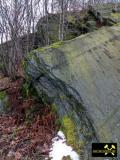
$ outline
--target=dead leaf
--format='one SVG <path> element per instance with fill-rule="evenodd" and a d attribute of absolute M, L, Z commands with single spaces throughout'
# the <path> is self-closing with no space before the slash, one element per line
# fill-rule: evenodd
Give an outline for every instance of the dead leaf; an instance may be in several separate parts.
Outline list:
<path fill-rule="evenodd" d="M 9 151 L 9 154 L 8 152 L 7 157 L 11 158 L 14 157 L 14 153 L 15 155 L 14 151 Z"/>
<path fill-rule="evenodd" d="M 16 151 L 18 152 L 15 152 L 15 160 L 20 160 L 22 156 L 20 152 Z"/>

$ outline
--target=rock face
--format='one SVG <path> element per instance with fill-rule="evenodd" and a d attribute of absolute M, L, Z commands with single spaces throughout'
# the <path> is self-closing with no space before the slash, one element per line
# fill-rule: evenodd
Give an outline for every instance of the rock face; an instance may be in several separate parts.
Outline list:
<path fill-rule="evenodd" d="M 65 14 L 64 31 L 64 40 L 69 40 L 81 35 L 81 34 L 91 32 L 89 31 L 93 31 L 97 29 L 96 22 L 97 24 L 95 17 L 87 12 L 87 10 L 85 11 L 77 12 L 69 12 Z M 48 29 L 49 33 L 49 38 L 50 44 L 53 43 L 57 42 L 59 39 L 59 24 L 60 14 L 49 14 L 48 17 L 49 25 Z M 36 40 L 38 46 L 42 47 L 46 45 L 46 30 L 47 26 L 46 21 L 46 17 L 42 17 L 38 22 L 36 27 L 37 31 Z"/>
<path fill-rule="evenodd" d="M 118 142 L 118 155 L 120 151 L 120 28 L 118 27 L 104 27 L 99 30 L 79 37 L 69 41 L 54 44 L 49 47 L 32 51 L 29 56 L 25 64 L 26 73 L 29 79 L 34 85 L 37 91 L 40 96 L 46 95 L 47 98 L 56 108 L 59 115 L 62 120 L 64 126 L 70 125 L 65 131 L 67 136 L 68 142 L 73 144 L 74 148 L 79 148 L 80 150 L 81 159 L 90 160 L 95 159 L 91 155 L 91 143 L 96 141 L 105 142 Z M 74 138 L 74 137 L 77 137 L 77 143 Z M 117 156 L 119 157 L 114 159 L 120 159 L 120 155 Z M 69 133 L 68 129 L 73 130 Z M 72 132 L 75 132 L 75 136 Z M 73 135 L 70 138 L 70 134 Z M 100 160 L 104 160 L 101 157 Z"/>
<path fill-rule="evenodd" d="M 115 24 L 120 22 L 120 3 L 115 4 L 113 3 L 107 3 L 109 4 L 104 3 L 103 4 L 99 4 L 93 7 L 90 7 L 90 9 L 96 18 L 100 20 L 103 24 L 104 25 L 111 25 L 111 26 Z"/>

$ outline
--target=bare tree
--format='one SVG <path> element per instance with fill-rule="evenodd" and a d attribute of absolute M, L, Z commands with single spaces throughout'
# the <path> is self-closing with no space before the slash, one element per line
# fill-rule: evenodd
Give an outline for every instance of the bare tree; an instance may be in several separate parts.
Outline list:
<path fill-rule="evenodd" d="M 4 49 L 4 52 L 1 51 L 0 54 L 1 59 L 6 61 L 6 63 L 4 63 L 4 69 L 9 76 L 11 76 L 11 78 L 15 79 L 15 78 L 19 65 L 21 62 L 23 55 L 20 42 L 20 37 L 24 35 L 27 35 L 26 44 L 26 52 L 28 52 L 30 44 L 29 43 L 29 37 L 30 33 L 33 33 L 35 32 L 35 20 L 37 13 L 36 9 L 38 6 L 39 1 L 37 0 L 12 0 L 8 1 L 0 0 L 0 16 L 1 22 L 0 20 L 1 32 L 1 43 L 3 43 L 6 41 L 10 40 L 9 45 L 12 47 L 7 46 L 4 48 L 8 49 L 7 48 L 10 50 L 6 51 Z M 34 45 L 34 33 L 33 35 L 33 37 L 32 39 Z M 4 47 L 1 47 L 2 51 L 3 50 L 2 48 Z M 8 44 L 7 42 L 6 45 Z"/>
<path fill-rule="evenodd" d="M 49 17 L 48 8 L 48 4 L 49 0 L 44 0 L 44 4 L 45 12 L 46 23 L 45 30 L 45 39 L 46 45 L 49 45 L 49 31 L 48 26 L 49 28 L 49 24 L 48 15 Z"/>

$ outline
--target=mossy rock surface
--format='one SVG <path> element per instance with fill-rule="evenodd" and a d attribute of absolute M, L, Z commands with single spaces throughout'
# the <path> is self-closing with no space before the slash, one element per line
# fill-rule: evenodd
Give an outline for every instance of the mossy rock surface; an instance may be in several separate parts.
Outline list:
<path fill-rule="evenodd" d="M 105 25 L 111 26 L 115 24 L 120 22 L 120 3 L 117 4 L 113 3 L 110 3 L 106 4 L 100 4 L 95 6 L 91 8 L 93 10 L 91 10 L 92 12 L 99 20 L 100 21 Z"/>
<path fill-rule="evenodd" d="M 33 51 L 34 58 L 30 58 L 27 63 L 26 71 L 28 78 L 29 76 L 39 95 L 46 95 L 50 102 L 53 103 L 61 120 L 66 123 L 67 120 L 67 126 L 75 124 L 72 131 L 66 128 L 68 135 L 74 132 L 72 139 L 73 142 L 75 136 L 78 143 L 83 154 L 81 157 L 86 160 L 93 160 L 93 157 L 91 157 L 91 142 L 117 142 L 120 146 L 120 130 L 119 126 L 120 124 L 119 120 L 120 114 L 120 60 L 120 27 L 115 26 L 113 27 L 103 27 L 103 28 L 85 35 L 83 35 L 74 39 L 64 42 L 57 48 L 46 47 L 44 53 L 39 51 Z M 120 159 L 119 151 L 118 147 L 118 159 Z M 66 121 L 66 115 L 68 118 Z"/>
<path fill-rule="evenodd" d="M 96 28 L 92 28 L 92 30 L 90 25 L 88 29 L 87 27 L 86 29 L 87 21 L 91 20 L 94 21 L 94 27 L 96 26 L 96 21 L 93 20 L 95 20 L 94 17 L 90 16 L 88 20 L 87 18 L 89 15 L 85 12 L 84 13 L 78 12 L 71 12 L 65 13 L 65 17 L 64 32 L 64 40 L 69 40 L 74 38 L 84 33 L 89 32 L 95 30 L 95 29 Z M 48 17 L 49 25 L 48 29 L 49 33 L 49 38 L 50 44 L 59 41 L 59 24 L 60 14 L 49 14 Z M 37 45 L 41 47 L 41 46 L 45 46 L 46 42 L 45 38 L 46 36 L 46 17 L 42 17 L 38 22 L 36 27 L 37 31 L 36 41 Z M 84 23 L 84 28 L 83 26 Z"/>
<path fill-rule="evenodd" d="M 62 120 L 64 131 L 64 132 L 66 135 L 67 140 L 68 144 L 74 148 L 74 149 L 78 149 L 76 137 L 75 133 L 76 131 L 75 124 L 74 123 L 69 117 L 65 116 L 65 118 L 64 116 Z"/>

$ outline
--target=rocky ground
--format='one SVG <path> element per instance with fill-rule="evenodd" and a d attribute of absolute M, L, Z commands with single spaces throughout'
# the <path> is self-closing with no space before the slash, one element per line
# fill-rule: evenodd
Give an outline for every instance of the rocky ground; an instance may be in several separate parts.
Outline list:
<path fill-rule="evenodd" d="M 39 160 L 43 159 L 48 156 L 51 140 L 54 136 L 56 132 L 57 128 L 55 124 L 55 121 L 56 117 L 51 111 L 50 106 L 42 106 L 41 104 L 37 104 L 34 99 L 30 98 L 24 99 L 22 96 L 21 92 L 21 88 L 23 81 L 22 77 L 14 82 L 13 82 L 7 77 L 0 75 L 0 91 L 1 91 L 5 90 L 6 92 L 9 96 L 9 101 L 11 105 L 13 111 L 8 114 L 0 115 L 0 160 Z M 33 119 L 29 118 L 27 110 L 28 111 L 34 106 L 38 106 L 39 110 L 40 111 L 37 110 L 32 118 Z"/>

